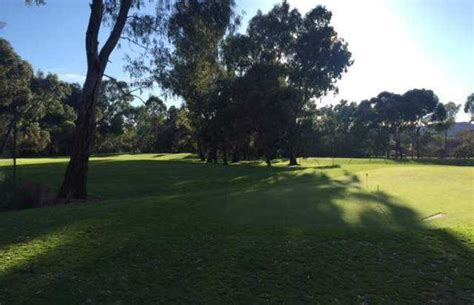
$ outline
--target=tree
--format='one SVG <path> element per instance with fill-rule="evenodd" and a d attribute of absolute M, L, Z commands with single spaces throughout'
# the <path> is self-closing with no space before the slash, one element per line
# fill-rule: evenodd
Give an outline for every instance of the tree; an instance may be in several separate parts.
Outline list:
<path fill-rule="evenodd" d="M 448 130 L 453 126 L 455 122 L 456 116 L 460 108 L 460 105 L 458 105 L 453 102 L 448 102 L 448 103 L 444 105 L 446 115 L 445 113 L 444 120 L 442 117 L 438 124 L 438 128 L 439 128 L 443 131 L 444 135 L 444 152 L 447 153 L 448 151 Z"/>
<path fill-rule="evenodd" d="M 389 92 L 381 92 L 375 99 L 375 109 L 379 126 L 379 134 L 384 136 L 384 141 L 385 151 L 388 159 L 390 157 L 391 149 L 391 141 L 395 141 L 395 158 L 403 158 L 402 137 L 402 130 L 406 121 L 405 118 L 406 113 L 404 108 L 405 104 L 401 95 Z"/>
<path fill-rule="evenodd" d="M 23 114 L 30 112 L 32 108 L 31 99 L 30 83 L 33 73 L 31 65 L 19 57 L 7 41 L 0 38 L 0 116 L 7 123 L 6 130 L 0 153 L 2 153 L 8 141 L 9 136 L 13 130 L 13 177 L 16 181 L 17 136 L 18 134 L 18 124 Z"/>
<path fill-rule="evenodd" d="M 53 74 L 44 75 L 42 72 L 38 72 L 33 78 L 31 83 L 32 101 L 34 108 L 29 116 L 24 119 L 31 123 L 37 122 L 40 131 L 36 134 L 48 139 L 46 148 L 49 154 L 56 154 L 60 152 L 69 152 L 70 140 L 77 116 L 74 108 L 66 103 L 72 93 L 72 85 L 59 80 L 57 75 Z M 28 147 L 23 147 L 23 153 L 37 153 L 41 152 L 46 153 L 46 149 L 29 145 Z M 36 139 L 38 143 L 44 143 L 40 139 Z"/>
<path fill-rule="evenodd" d="M 464 106 L 464 112 L 466 113 L 470 113 L 471 116 L 470 121 L 471 122 L 473 122 L 474 120 L 474 93 L 473 93 L 468 96 Z"/>
<path fill-rule="evenodd" d="M 5 149 L 12 131 L 16 131 L 16 147 L 19 154 L 34 154 L 59 153 L 60 145 L 64 152 L 68 149 L 64 145 L 69 146 L 69 141 L 76 117 L 76 113 L 72 106 L 65 104 L 72 94 L 71 85 L 59 80 L 56 74 L 46 75 L 40 71 L 34 76 L 31 65 L 18 56 L 5 40 L 1 40 L 0 55 L 2 59 L 0 81 L 1 103 L 0 116 L 4 124 L 0 124 L 1 152 Z M 16 116 L 16 123 L 12 122 Z"/>
<path fill-rule="evenodd" d="M 93 0 L 90 6 L 91 10 L 87 29 L 85 42 L 87 58 L 87 72 L 85 81 L 82 90 L 82 99 L 78 117 L 71 157 L 65 175 L 64 180 L 58 195 L 61 199 L 83 199 L 87 197 L 87 189 L 86 187 L 90 149 L 94 132 L 96 116 L 96 109 L 101 82 L 111 54 L 118 42 L 129 17 L 128 15 L 133 1 L 129 0 L 112 0 L 105 2 L 101 0 Z M 104 12 L 110 14 L 115 20 L 112 30 L 106 41 L 100 50 L 98 40 L 100 27 L 104 19 Z M 135 1 L 136 6 L 140 6 L 140 1 Z"/>
<path fill-rule="evenodd" d="M 32 110 L 30 85 L 33 75 L 33 71 L 31 65 L 19 57 L 8 42 L 0 37 L 0 116 L 5 125 L 3 126 L 4 130 L 0 150 L 0 155 L 4 150 L 10 136 L 13 131 L 16 133 L 17 124 L 22 113 Z M 13 149 L 16 151 L 16 147 Z"/>
<path fill-rule="evenodd" d="M 247 33 L 248 42 L 241 36 L 235 37 L 229 44 L 239 46 L 241 51 L 247 50 L 249 54 L 241 54 L 241 58 L 235 62 L 241 64 L 248 65 L 250 59 L 250 64 L 278 65 L 282 67 L 281 72 L 288 86 L 299 91 L 300 98 L 289 101 L 288 109 L 289 123 L 285 141 L 291 165 L 297 165 L 296 156 L 302 141 L 300 137 L 300 117 L 305 117 L 305 109 L 311 108 L 306 105 L 313 99 L 323 96 L 329 91 L 337 89 L 336 82 L 352 63 L 350 53 L 344 40 L 340 38 L 330 23 L 332 16 L 331 12 L 321 6 L 317 6 L 308 12 L 304 17 L 295 9 L 291 9 L 286 0 L 265 14 L 259 12 L 250 20 Z M 235 58 L 234 54 L 225 58 Z"/>
<path fill-rule="evenodd" d="M 164 123 L 165 121 L 167 108 L 163 101 L 159 98 L 155 96 L 152 96 L 147 99 L 144 106 L 140 107 L 138 111 L 138 116 L 136 129 L 137 129 L 138 140 L 141 151 L 149 152 L 156 151 L 157 147 L 159 150 L 158 135 L 160 134 L 160 130 L 164 128 Z"/>
<path fill-rule="evenodd" d="M 404 103 L 400 104 L 402 107 L 400 110 L 404 120 L 406 121 L 410 128 L 414 130 L 412 145 L 412 156 L 413 158 L 414 146 L 416 149 L 416 154 L 418 159 L 421 157 L 420 134 L 422 127 L 426 127 L 433 120 L 433 113 L 439 103 L 439 100 L 432 90 L 420 89 L 413 89 L 406 92 L 403 96 Z"/>
<path fill-rule="evenodd" d="M 64 199 L 84 199 L 87 195 L 86 185 L 90 150 L 96 122 L 96 108 L 101 82 L 111 54 L 121 39 L 140 47 L 153 54 L 161 40 L 156 39 L 156 35 L 161 31 L 167 6 L 160 1 L 156 0 L 157 5 L 156 9 L 150 10 L 150 6 L 153 1 L 137 0 L 92 0 L 90 7 L 91 10 L 85 38 L 85 44 L 87 59 L 87 70 L 86 79 L 82 88 L 81 99 L 71 158 L 66 171 L 63 183 L 57 197 Z M 103 24 L 110 26 L 111 31 L 101 48 L 99 48 L 99 30 Z M 37 0 L 37 4 L 44 1 Z M 154 14 L 147 14 L 151 11 Z"/>
<path fill-rule="evenodd" d="M 155 151 L 160 152 L 170 152 L 174 153 L 183 151 L 190 152 L 196 149 L 193 145 L 191 129 L 188 122 L 186 109 L 183 107 L 178 108 L 174 106 L 171 106 L 164 115 L 164 118 L 155 136 L 156 138 Z"/>
<path fill-rule="evenodd" d="M 233 9 L 235 4 L 233 0 L 219 1 L 194 1 L 178 1 L 175 5 L 175 10 L 169 19 L 168 36 L 172 44 L 164 50 L 166 54 L 168 64 L 166 69 L 157 68 L 154 72 L 164 88 L 169 90 L 174 94 L 183 98 L 189 111 L 191 123 L 193 127 L 197 141 L 199 156 L 204 160 L 205 147 L 207 143 L 208 157 L 215 160 L 217 156 L 217 145 L 214 132 L 207 127 L 211 125 L 210 121 L 213 113 L 211 97 L 218 80 L 222 73 L 218 58 L 219 45 L 227 31 L 232 31 L 239 19 L 234 19 Z M 161 58 L 160 63 L 166 61 Z"/>
<path fill-rule="evenodd" d="M 122 81 L 107 80 L 102 82 L 97 107 L 97 130 L 95 138 L 97 141 L 97 147 L 98 151 L 112 152 L 113 151 L 120 151 L 120 146 L 117 142 L 119 137 L 123 133 L 127 123 L 127 116 L 131 114 L 131 111 L 133 98 L 127 83 Z"/>
<path fill-rule="evenodd" d="M 455 158 L 466 158 L 466 159 L 474 157 L 474 136 L 472 132 L 470 131 L 466 131 L 464 132 L 459 134 L 458 137 L 461 141 L 460 145 L 456 147 L 453 154 Z"/>
<path fill-rule="evenodd" d="M 358 144 L 359 148 L 359 155 L 369 156 L 373 155 L 378 156 L 379 152 L 377 145 L 377 128 L 378 130 L 376 113 L 374 107 L 374 103 L 369 100 L 364 100 L 359 103 L 356 109 L 354 115 L 354 121 L 352 127 L 352 132 L 355 138 L 354 142 Z"/>

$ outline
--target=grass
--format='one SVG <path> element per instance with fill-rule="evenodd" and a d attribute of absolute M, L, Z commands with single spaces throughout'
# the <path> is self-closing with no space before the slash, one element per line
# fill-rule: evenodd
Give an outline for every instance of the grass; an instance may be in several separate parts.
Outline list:
<path fill-rule="evenodd" d="M 88 191 L 100 202 L 4 213 L 0 214 L 0 304 L 7 304 L 278 304 L 471 304 L 474 297 L 474 167 L 364 159 L 335 159 L 302 159 L 300 167 L 286 167 L 283 161 L 269 169 L 256 161 L 228 166 L 198 163 L 190 154 L 168 155 L 123 155 L 92 158 Z M 53 188 L 58 188 L 66 165 L 64 158 L 47 159 L 20 159 L 20 178 L 46 182 Z M 444 217 L 426 221 L 425 217 L 441 212 Z M 0 161 L 0 165 L 7 169 L 8 161 Z"/>

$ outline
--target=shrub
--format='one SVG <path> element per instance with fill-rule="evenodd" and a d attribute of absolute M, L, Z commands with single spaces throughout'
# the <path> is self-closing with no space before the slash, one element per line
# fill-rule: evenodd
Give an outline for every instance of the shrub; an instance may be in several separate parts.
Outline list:
<path fill-rule="evenodd" d="M 470 158 L 474 156 L 474 151 L 469 143 L 465 143 L 460 145 L 455 149 L 454 153 L 454 157 L 457 158 Z"/>
<path fill-rule="evenodd" d="M 48 186 L 40 183 L 27 181 L 22 182 L 18 182 L 16 186 L 12 178 L 10 177 L 5 177 L 0 183 L 0 210 L 16 210 L 42 207 L 55 204 L 55 198 Z"/>
<path fill-rule="evenodd" d="M 443 148 L 436 148 L 434 151 L 436 157 L 441 158 L 446 158 L 448 154 L 447 155 L 447 151 Z"/>

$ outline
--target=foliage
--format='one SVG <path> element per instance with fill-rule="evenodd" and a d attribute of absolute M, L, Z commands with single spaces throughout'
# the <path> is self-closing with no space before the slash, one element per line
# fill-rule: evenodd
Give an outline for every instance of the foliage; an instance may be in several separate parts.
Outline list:
<path fill-rule="evenodd" d="M 275 86 L 268 86 L 254 89 L 251 85 L 243 90 L 249 91 L 256 90 L 246 98 L 260 95 L 273 99 L 278 98 L 282 100 L 270 102 L 280 105 L 276 109 L 273 105 L 261 106 L 260 109 L 272 109 L 272 113 L 267 120 L 275 125 L 265 129 L 257 124 L 253 127 L 256 131 L 257 137 L 257 142 L 264 141 L 262 152 L 268 160 L 279 150 L 283 150 L 290 158 L 290 164 L 296 165 L 296 153 L 302 154 L 304 140 L 302 136 L 308 132 L 308 118 L 314 110 L 311 100 L 324 95 L 329 91 L 338 89 L 335 84 L 351 64 L 351 55 L 347 48 L 347 44 L 340 38 L 330 24 L 331 18 L 331 13 L 321 6 L 316 7 L 302 17 L 296 9 L 290 9 L 288 2 L 284 1 L 266 14 L 259 12 L 250 21 L 246 35 L 230 35 L 223 44 L 223 65 L 232 73 L 239 78 L 253 78 L 255 82 L 259 82 L 258 77 L 267 78 L 267 73 L 254 73 L 260 69 L 272 70 L 272 80 L 278 79 L 278 86 L 282 88 L 275 91 Z M 262 118 L 262 112 L 255 115 L 264 121 L 268 118 Z M 287 94 L 276 93 L 279 90 L 286 90 Z M 244 105 L 253 104 L 248 101 L 240 101 Z M 280 135 L 272 135 L 276 130 L 280 131 Z M 242 143 L 238 145 L 245 147 L 249 143 Z M 239 116 L 229 120 L 240 120 Z M 247 113 L 255 110 L 250 108 Z M 238 121 L 235 125 L 241 125 Z"/>
<path fill-rule="evenodd" d="M 474 121 L 474 93 L 473 93 L 468 96 L 464 106 L 464 112 L 470 114 L 471 116 L 470 122 Z"/>
<path fill-rule="evenodd" d="M 303 16 L 285 1 L 275 6 L 266 14 L 259 12 L 252 18 L 245 33 L 234 33 L 240 21 L 233 1 L 176 1 L 160 7 L 151 16 L 143 8 L 149 6 L 139 1 L 132 1 L 131 21 L 125 25 L 123 37 L 143 46 L 146 50 L 138 62 L 129 61 L 128 68 L 136 82 L 131 84 L 112 78 L 101 82 L 95 107 L 95 124 L 90 152 L 99 153 L 126 152 L 199 152 L 202 159 L 206 153 L 209 162 L 217 162 L 219 157 L 225 162 L 265 158 L 270 165 L 272 158 L 287 157 L 295 165 L 297 156 L 382 156 L 399 158 L 450 157 L 459 146 L 465 144 L 464 138 L 455 139 L 447 133 L 453 125 L 459 106 L 452 102 L 442 105 L 433 91 L 425 89 L 412 89 L 403 94 L 384 92 L 370 99 L 359 102 L 343 101 L 331 106 L 317 106 L 313 100 L 337 89 L 336 82 L 352 63 L 348 46 L 331 25 L 331 12 L 318 5 Z M 63 155 L 73 152 L 73 134 L 80 111 L 83 87 L 62 82 L 53 74 L 33 73 L 31 66 L 20 58 L 6 41 L 2 40 L 2 66 L 0 72 L 0 93 L 3 97 L 0 115 L 0 134 L 4 151 L 11 151 L 13 113 L 19 115 L 17 140 L 20 155 Z M 140 106 L 133 91 L 157 81 L 166 91 L 184 99 L 183 106 L 168 108 L 160 98 L 152 96 Z M 105 22 L 110 25 L 117 19 L 118 1 L 104 1 Z M 170 40 L 164 45 L 160 45 L 164 38 Z M 469 110 L 469 97 L 465 109 Z"/>
<path fill-rule="evenodd" d="M 460 144 L 455 149 L 453 154 L 455 158 L 461 158 L 465 159 L 472 158 L 474 157 L 474 133 L 467 131 L 463 133 L 462 133 L 458 136 Z"/>
<path fill-rule="evenodd" d="M 0 211 L 11 210 L 16 210 L 36 208 L 44 207 L 55 203 L 54 196 L 51 192 L 49 187 L 42 183 L 34 182 L 27 182 L 23 181 L 15 183 L 11 177 L 8 176 L 2 179 L 0 176 Z"/>

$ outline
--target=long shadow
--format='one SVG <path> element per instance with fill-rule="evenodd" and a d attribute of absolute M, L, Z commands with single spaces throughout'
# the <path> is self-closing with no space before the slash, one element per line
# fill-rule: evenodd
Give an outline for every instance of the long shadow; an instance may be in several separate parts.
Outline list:
<path fill-rule="evenodd" d="M 269 168 L 247 165 L 226 167 L 174 161 L 121 161 L 99 160 L 91 162 L 90 187 L 93 193 L 109 199 L 103 203 L 91 206 L 82 205 L 0 214 L 0 302 L 7 304 L 125 304 L 187 303 L 192 304 L 254 303 L 389 304 L 471 304 L 474 294 L 473 261 L 472 236 L 467 231 L 467 242 L 450 230 L 433 229 L 426 226 L 416 212 L 385 192 L 365 192 L 356 177 L 348 173 L 338 179 L 331 178 L 322 171 L 308 173 L 296 168 Z M 27 165 L 23 170 L 36 179 L 60 177 L 65 165 Z"/>

